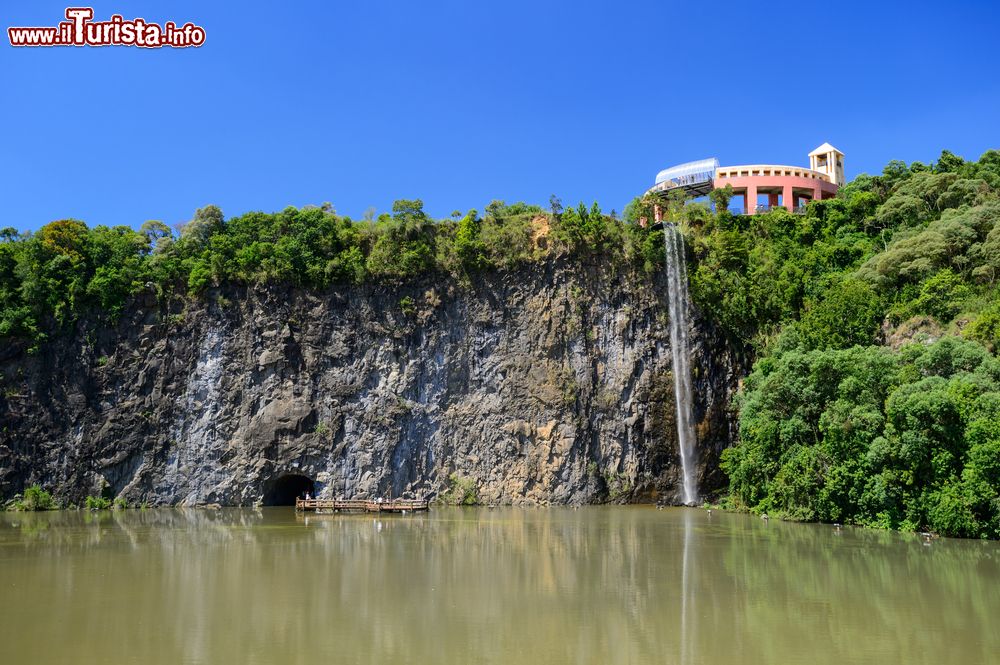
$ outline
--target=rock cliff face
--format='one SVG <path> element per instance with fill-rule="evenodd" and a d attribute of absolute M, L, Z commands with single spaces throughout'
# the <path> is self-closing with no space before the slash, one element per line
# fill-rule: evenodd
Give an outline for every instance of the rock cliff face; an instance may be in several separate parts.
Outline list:
<path fill-rule="evenodd" d="M 678 500 L 680 484 L 668 335 L 665 279 L 607 265 L 554 260 L 520 270 L 476 277 L 469 285 L 437 279 L 399 287 L 371 286 L 339 287 L 321 293 L 274 287 L 218 289 L 197 300 L 158 302 L 152 294 L 138 298 L 114 329 L 94 329 L 81 322 L 76 333 L 52 339 L 33 355 L 13 346 L 0 350 L 0 495 L 8 497 L 37 481 L 68 502 L 105 490 L 132 503 L 241 505 L 275 502 L 282 478 L 294 473 L 311 479 L 319 496 L 436 496 L 456 480 L 474 486 L 482 503 L 519 503 Z M 696 313 L 691 329 L 701 492 L 719 488 L 718 456 L 735 432 L 728 404 L 745 364 L 708 320 Z"/>

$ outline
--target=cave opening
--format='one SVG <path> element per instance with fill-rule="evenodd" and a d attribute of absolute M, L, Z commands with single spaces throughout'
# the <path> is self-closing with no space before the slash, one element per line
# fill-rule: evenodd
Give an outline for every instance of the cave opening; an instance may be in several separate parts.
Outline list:
<path fill-rule="evenodd" d="M 287 474 L 276 479 L 266 493 L 263 502 L 265 506 L 293 506 L 297 497 L 302 497 L 308 492 L 311 496 L 315 496 L 315 488 L 314 481 L 309 477 L 299 474 Z"/>

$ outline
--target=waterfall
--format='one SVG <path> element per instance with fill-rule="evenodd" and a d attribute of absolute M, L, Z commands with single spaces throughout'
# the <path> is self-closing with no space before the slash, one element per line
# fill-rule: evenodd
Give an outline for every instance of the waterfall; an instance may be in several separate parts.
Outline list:
<path fill-rule="evenodd" d="M 695 477 L 695 449 L 696 441 L 693 419 L 692 379 L 688 341 L 688 312 L 689 306 L 688 285 L 683 237 L 673 224 L 664 223 L 664 230 L 669 303 L 669 319 L 678 442 L 683 474 L 683 502 L 688 505 L 696 504 L 698 498 Z"/>

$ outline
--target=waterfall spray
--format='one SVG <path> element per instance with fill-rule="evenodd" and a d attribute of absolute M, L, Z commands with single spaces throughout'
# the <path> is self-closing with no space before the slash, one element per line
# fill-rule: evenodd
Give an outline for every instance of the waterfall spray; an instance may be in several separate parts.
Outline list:
<path fill-rule="evenodd" d="M 688 505 L 696 504 L 698 498 L 695 477 L 695 448 L 696 440 L 693 419 L 692 379 L 688 341 L 688 311 L 689 307 L 688 284 L 683 239 L 675 225 L 664 223 L 664 230 L 669 303 L 669 318 L 678 443 L 683 475 L 683 502 Z"/>

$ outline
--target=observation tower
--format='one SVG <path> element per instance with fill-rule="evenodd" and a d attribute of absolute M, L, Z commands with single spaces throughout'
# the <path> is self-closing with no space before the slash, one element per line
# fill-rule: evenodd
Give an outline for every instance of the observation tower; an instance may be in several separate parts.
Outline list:
<path fill-rule="evenodd" d="M 833 198 L 844 181 L 844 154 L 827 142 L 809 153 L 809 167 L 768 164 L 752 164 L 722 167 L 716 158 L 703 159 L 670 167 L 659 172 L 652 187 L 647 193 L 664 195 L 674 191 L 681 191 L 691 196 L 704 196 L 713 190 L 732 186 L 734 196 L 743 197 L 743 206 L 732 211 L 738 214 L 754 214 L 782 206 L 794 213 L 802 213 L 809 201 Z"/>

